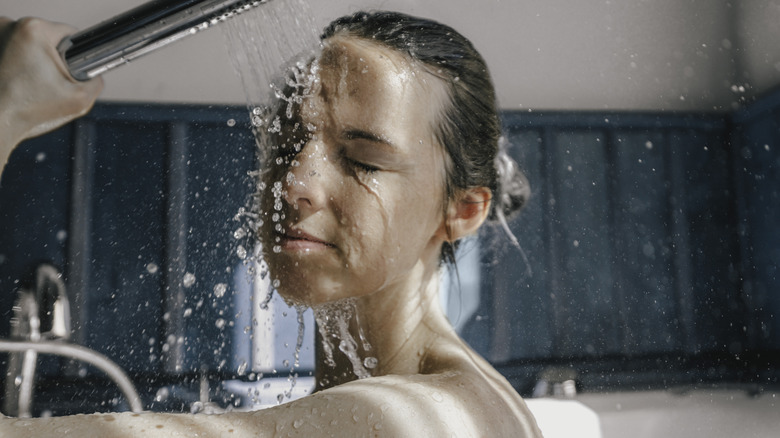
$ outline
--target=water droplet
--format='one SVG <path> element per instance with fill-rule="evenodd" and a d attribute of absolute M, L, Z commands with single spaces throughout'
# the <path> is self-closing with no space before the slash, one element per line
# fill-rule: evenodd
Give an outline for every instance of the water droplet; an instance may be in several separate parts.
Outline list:
<path fill-rule="evenodd" d="M 166 400 L 167 400 L 170 395 L 170 391 L 167 387 L 163 387 L 159 389 L 158 390 L 155 396 L 155 401 L 160 402 Z"/>
<path fill-rule="evenodd" d="M 443 401 L 443 397 L 442 394 L 437 391 L 436 391 L 431 394 L 431 396 L 435 402 L 441 402 Z"/>
<path fill-rule="evenodd" d="M 233 236 L 236 239 L 240 239 L 244 238 L 247 234 L 245 229 L 242 226 L 234 231 Z"/>
<path fill-rule="evenodd" d="M 219 329 L 223 329 L 226 323 L 226 322 L 224 319 L 220 318 L 215 321 L 215 326 Z"/>
<path fill-rule="evenodd" d="M 215 284 L 213 291 L 214 291 L 214 295 L 215 297 L 220 298 L 224 296 L 227 289 L 227 285 L 224 283 L 220 283 L 216 285 Z"/>
<path fill-rule="evenodd" d="M 157 272 L 158 272 L 159 267 L 155 263 L 151 262 L 146 265 L 146 269 L 149 274 L 154 274 Z"/>
<path fill-rule="evenodd" d="M 183 277 L 182 281 L 182 285 L 186 288 L 190 287 L 195 283 L 196 279 L 195 275 L 191 273 L 187 272 Z"/>
<path fill-rule="evenodd" d="M 239 245 L 236 250 L 237 257 L 242 260 L 246 259 L 247 255 L 247 250 L 241 245 Z"/>
<path fill-rule="evenodd" d="M 372 369 L 376 367 L 378 363 L 378 362 L 377 358 L 373 357 L 366 357 L 363 362 L 364 366 L 368 369 Z"/>

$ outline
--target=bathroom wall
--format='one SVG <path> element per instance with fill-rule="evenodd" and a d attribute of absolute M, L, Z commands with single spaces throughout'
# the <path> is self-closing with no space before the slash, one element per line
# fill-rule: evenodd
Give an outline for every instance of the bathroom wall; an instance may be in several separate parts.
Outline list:
<path fill-rule="evenodd" d="M 750 96 L 760 95 L 768 89 L 776 87 L 780 81 L 780 48 L 777 43 L 780 39 L 780 1 L 745 1 L 737 3 L 737 11 L 738 17 L 735 28 L 737 45 L 740 49 L 736 54 L 736 63 L 739 67 L 737 81 L 743 83 L 747 86 L 746 94 Z"/>
<path fill-rule="evenodd" d="M 360 9 L 393 9 L 438 19 L 452 25 L 473 40 L 492 68 L 503 109 L 693 110 L 724 111 L 735 107 L 741 100 L 759 94 L 780 82 L 780 55 L 773 43 L 780 32 L 780 0 L 752 0 L 748 2 L 731 2 L 724 0 L 451 0 L 320 0 L 311 2 L 316 24 L 323 27 L 331 18 Z M 221 31 L 217 28 L 193 37 L 106 75 L 107 85 L 103 98 L 107 100 L 219 103 L 244 103 L 243 93 L 232 70 Z M 32 15 L 65 22 L 84 28 L 139 4 L 144 0 L 68 0 L 0 0 L 0 14 L 15 18 Z"/>

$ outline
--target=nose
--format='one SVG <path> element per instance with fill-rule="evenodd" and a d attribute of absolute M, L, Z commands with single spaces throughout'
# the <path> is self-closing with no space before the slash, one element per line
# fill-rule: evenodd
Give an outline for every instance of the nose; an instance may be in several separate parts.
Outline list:
<path fill-rule="evenodd" d="M 328 198 L 326 181 L 327 163 L 325 145 L 320 141 L 313 139 L 302 150 L 291 163 L 287 174 L 284 179 L 284 198 L 287 203 L 297 210 L 301 210 L 305 212 L 313 212 L 325 207 Z"/>

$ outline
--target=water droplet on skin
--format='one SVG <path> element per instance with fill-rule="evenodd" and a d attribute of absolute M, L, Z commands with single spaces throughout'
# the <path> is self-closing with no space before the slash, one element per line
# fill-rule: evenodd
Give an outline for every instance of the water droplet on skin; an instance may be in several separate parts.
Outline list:
<path fill-rule="evenodd" d="M 149 274 L 155 274 L 157 271 L 158 273 L 159 266 L 154 263 L 151 262 L 146 265 L 146 269 Z"/>
<path fill-rule="evenodd" d="M 236 250 L 236 254 L 238 258 L 242 260 L 246 259 L 247 255 L 247 250 L 241 245 L 239 245 Z"/>
<path fill-rule="evenodd" d="M 238 240 L 243 238 L 247 235 L 246 231 L 243 227 L 239 227 L 241 228 L 236 229 L 233 234 L 233 237 Z"/>
<path fill-rule="evenodd" d="M 215 321 L 215 326 L 219 329 L 223 329 L 225 326 L 226 322 L 224 319 L 220 318 Z"/>
<path fill-rule="evenodd" d="M 366 357 L 363 362 L 364 366 L 368 369 L 372 369 L 376 367 L 378 363 L 378 360 L 374 357 Z"/>

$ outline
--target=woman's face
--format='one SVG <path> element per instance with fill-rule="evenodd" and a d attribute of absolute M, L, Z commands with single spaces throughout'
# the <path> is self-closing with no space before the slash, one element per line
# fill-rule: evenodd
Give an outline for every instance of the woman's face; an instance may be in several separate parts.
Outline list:
<path fill-rule="evenodd" d="M 314 305 L 342 298 L 362 296 L 389 287 L 411 285 L 413 273 L 437 265 L 442 241 L 446 235 L 443 224 L 444 166 L 441 147 L 435 143 L 432 128 L 434 119 L 446 99 L 444 84 L 438 79 L 414 67 L 400 54 L 368 41 L 346 37 L 334 37 L 327 42 L 315 69 L 315 84 L 299 108 L 299 119 L 284 125 L 308 129 L 309 139 L 298 154 L 289 158 L 284 170 L 272 173 L 281 178 L 281 185 L 277 184 L 276 197 L 267 192 L 264 199 L 263 254 L 274 280 L 279 280 L 278 290 L 286 298 L 299 303 Z M 273 221 L 273 213 L 280 213 L 278 221 Z"/>

